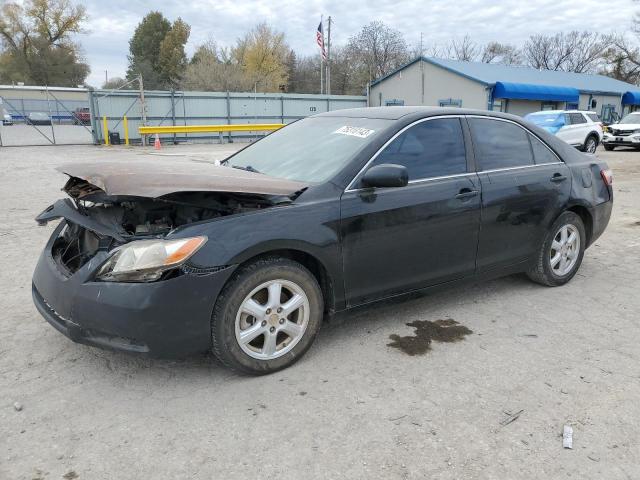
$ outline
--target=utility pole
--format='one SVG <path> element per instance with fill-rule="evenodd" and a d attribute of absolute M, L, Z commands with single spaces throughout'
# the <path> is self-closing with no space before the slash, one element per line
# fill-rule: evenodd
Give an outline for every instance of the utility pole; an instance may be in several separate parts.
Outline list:
<path fill-rule="evenodd" d="M 105 70 L 105 84 L 107 84 L 108 80 L 108 72 L 109 71 Z"/>
<path fill-rule="evenodd" d="M 327 66 L 326 85 L 326 91 L 327 95 L 331 95 L 331 29 L 332 19 L 330 15 L 328 18 L 328 26 L 327 49 Z"/>
<path fill-rule="evenodd" d="M 145 126 L 147 125 L 146 110 L 144 91 L 143 79 L 142 74 L 139 74 L 138 78 L 140 93 L 141 111 L 142 125 Z M 142 143 L 145 147 L 147 143 L 146 140 L 146 136 L 142 136 Z"/>
<path fill-rule="evenodd" d="M 421 84 L 421 105 L 424 105 L 425 99 L 425 78 L 424 74 L 423 47 L 423 34 L 421 31 L 420 36 L 420 58 Z"/>

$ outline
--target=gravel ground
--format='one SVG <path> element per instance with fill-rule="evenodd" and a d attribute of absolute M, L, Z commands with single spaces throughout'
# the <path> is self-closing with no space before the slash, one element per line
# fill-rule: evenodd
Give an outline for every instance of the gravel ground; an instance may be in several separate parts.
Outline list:
<path fill-rule="evenodd" d="M 0 148 L 0 246 L 0 479 L 254 478 L 303 479 L 437 478 L 442 479 L 581 478 L 610 480 L 640 478 L 640 374 L 639 273 L 640 261 L 640 153 L 628 151 L 597 152 L 614 169 L 616 201 L 610 228 L 587 253 L 581 271 L 568 286 L 548 289 L 517 276 L 380 305 L 347 315 L 344 321 L 325 325 L 311 351 L 293 368 L 262 378 L 235 376 L 206 355 L 179 361 L 152 360 L 75 345 L 44 322 L 31 303 L 30 279 L 36 260 L 54 225 L 38 228 L 32 218 L 59 196 L 65 177 L 53 170 L 60 162 L 112 158 L 128 163 L 154 151 L 113 147 L 61 146 Z M 415 332 L 408 322 L 452 319 L 473 332 L 454 343 L 435 342 L 426 354 L 411 356 L 389 345 L 390 335 L 409 336 Z M 162 150 L 159 162 L 167 155 L 187 161 L 210 161 L 234 151 L 235 145 L 186 145 Z M 561 434 L 565 423 L 574 427 L 574 449 L 563 450 Z"/>

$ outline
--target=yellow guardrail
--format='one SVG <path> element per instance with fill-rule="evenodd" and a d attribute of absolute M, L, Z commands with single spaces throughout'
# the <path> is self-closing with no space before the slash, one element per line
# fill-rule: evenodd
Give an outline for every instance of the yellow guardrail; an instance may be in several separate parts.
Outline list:
<path fill-rule="evenodd" d="M 160 134 L 190 133 L 234 132 L 255 131 L 271 131 L 276 130 L 284 126 L 284 124 L 244 124 L 230 125 L 227 124 L 223 125 L 213 125 L 159 126 L 139 126 L 139 132 L 141 135 Z"/>

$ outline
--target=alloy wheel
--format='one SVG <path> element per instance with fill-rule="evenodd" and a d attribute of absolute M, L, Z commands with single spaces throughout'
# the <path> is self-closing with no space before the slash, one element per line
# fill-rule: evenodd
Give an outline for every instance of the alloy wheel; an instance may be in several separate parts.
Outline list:
<path fill-rule="evenodd" d="M 577 228 L 571 224 L 565 224 L 557 232 L 551 244 L 550 252 L 549 256 L 551 268 L 554 274 L 561 277 L 566 275 L 571 272 L 577 261 L 580 253 L 580 234 Z"/>
<path fill-rule="evenodd" d="M 587 153 L 594 154 L 596 151 L 597 146 L 596 142 L 593 138 L 589 138 L 587 141 L 585 150 Z"/>
<path fill-rule="evenodd" d="M 309 301 L 303 289 L 295 283 L 284 279 L 277 279 L 263 283 L 251 291 L 243 301 L 236 316 L 235 327 L 235 335 L 239 346 L 245 353 L 253 358 L 261 360 L 271 360 L 279 357 L 291 351 L 304 335 L 309 322 L 310 308 Z"/>

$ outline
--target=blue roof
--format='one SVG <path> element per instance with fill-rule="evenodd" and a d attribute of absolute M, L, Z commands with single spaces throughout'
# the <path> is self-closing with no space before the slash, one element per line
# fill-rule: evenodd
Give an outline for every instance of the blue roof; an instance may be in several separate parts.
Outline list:
<path fill-rule="evenodd" d="M 638 90 L 637 86 L 602 75 L 544 70 L 539 70 L 531 67 L 494 64 L 422 57 L 424 61 L 441 67 L 488 86 L 493 86 L 498 82 L 553 86 L 574 88 L 583 93 L 607 93 L 619 95 L 631 90 Z M 373 81 L 372 85 L 376 84 L 420 60 L 420 56 L 412 61 L 402 66 L 385 76 Z"/>
<path fill-rule="evenodd" d="M 625 105 L 640 105 L 640 91 L 626 91 L 622 97 L 622 104 Z"/>
<path fill-rule="evenodd" d="M 569 102 L 578 103 L 580 94 L 577 89 L 570 87 L 565 87 L 519 83 L 496 82 L 493 94 L 494 98 L 511 99 L 544 100 L 559 102 Z"/>

